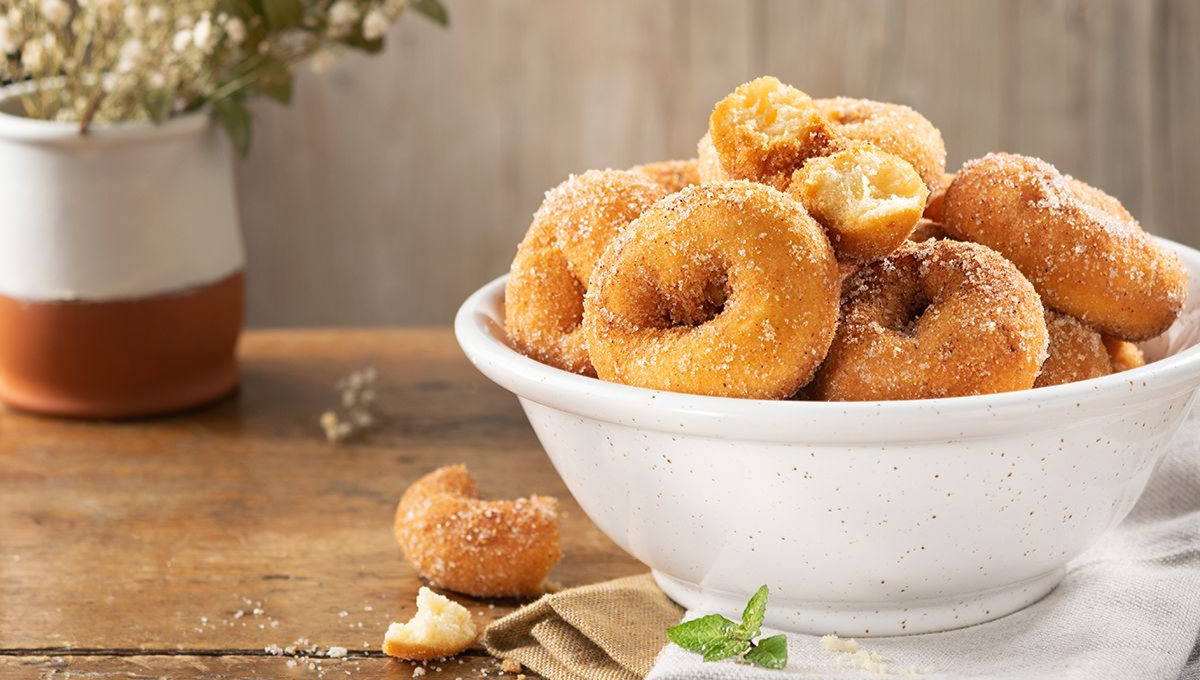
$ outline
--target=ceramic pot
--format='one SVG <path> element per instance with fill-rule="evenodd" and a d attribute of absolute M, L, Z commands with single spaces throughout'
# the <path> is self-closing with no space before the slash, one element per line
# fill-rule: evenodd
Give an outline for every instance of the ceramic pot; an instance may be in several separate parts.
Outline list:
<path fill-rule="evenodd" d="M 83 137 L 74 124 L 32 120 L 19 115 L 18 91 L 11 87 L 0 89 L 0 275 L 0 399 L 19 409 L 58 416 L 124 418 L 158 414 L 202 405 L 234 391 L 239 380 L 235 354 L 244 314 L 244 254 L 237 217 L 230 145 L 205 113 L 185 115 L 160 126 L 138 123 L 96 127 Z"/>

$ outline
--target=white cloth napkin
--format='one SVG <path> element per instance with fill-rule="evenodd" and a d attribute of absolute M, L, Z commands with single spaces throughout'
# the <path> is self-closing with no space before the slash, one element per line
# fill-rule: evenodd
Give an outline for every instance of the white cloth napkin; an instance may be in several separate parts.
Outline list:
<path fill-rule="evenodd" d="M 914 636 L 858 639 L 862 651 L 873 652 L 886 666 L 886 675 L 928 678 L 988 678 L 1000 680 L 1177 680 L 1200 680 L 1200 413 L 1194 413 L 1176 436 L 1166 457 L 1130 516 L 1096 546 L 1069 565 L 1065 581 L 1047 597 L 1024 610 L 992 622 L 954 631 Z M 884 677 L 852 654 L 825 650 L 818 637 L 789 634 L 789 665 L 784 671 L 771 671 L 732 662 L 703 663 L 698 656 L 670 644 L 663 650 L 647 680 L 756 680 L 854 678 Z M 709 613 L 689 611 L 685 620 Z"/>

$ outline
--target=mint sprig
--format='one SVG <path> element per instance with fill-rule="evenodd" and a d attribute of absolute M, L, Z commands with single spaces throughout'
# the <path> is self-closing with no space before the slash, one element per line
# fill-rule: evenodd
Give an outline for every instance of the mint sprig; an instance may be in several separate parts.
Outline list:
<path fill-rule="evenodd" d="M 743 612 L 740 624 L 718 614 L 712 614 L 678 624 L 667 629 L 669 641 L 683 648 L 701 654 L 704 661 L 717 661 L 737 657 L 746 662 L 770 669 L 783 669 L 787 664 L 787 647 L 785 635 L 777 635 L 755 641 L 761 634 L 769 588 L 765 584 L 751 597 Z"/>

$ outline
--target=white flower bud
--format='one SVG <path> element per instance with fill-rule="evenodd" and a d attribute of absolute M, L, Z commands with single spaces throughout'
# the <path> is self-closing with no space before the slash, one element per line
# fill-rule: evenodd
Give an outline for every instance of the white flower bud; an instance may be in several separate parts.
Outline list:
<path fill-rule="evenodd" d="M 20 44 L 18 35 L 12 24 L 7 17 L 0 17 L 0 53 L 9 54 L 17 52 L 20 48 Z"/>
<path fill-rule="evenodd" d="M 159 5 L 152 5 L 146 11 L 146 19 L 151 24 L 159 24 L 163 22 L 167 19 L 167 14 L 164 8 Z"/>
<path fill-rule="evenodd" d="M 192 33 L 190 29 L 182 29 L 175 34 L 172 40 L 172 49 L 177 53 L 183 53 L 192 43 Z"/>
<path fill-rule="evenodd" d="M 363 23 L 363 35 L 368 40 L 375 40 L 385 37 L 390 24 L 388 17 L 380 9 L 372 9 L 366 16 Z"/>
<path fill-rule="evenodd" d="M 329 8 L 329 22 L 333 27 L 340 28 L 347 28 L 357 21 L 360 15 L 358 7 L 354 3 L 349 0 L 338 0 Z"/>
<path fill-rule="evenodd" d="M 71 6 L 64 0 L 42 0 L 39 9 L 42 16 L 48 21 L 56 26 L 61 27 L 65 26 L 71 18 Z"/>
<path fill-rule="evenodd" d="M 224 23 L 224 30 L 231 44 L 235 46 L 241 45 L 246 38 L 246 27 L 243 21 L 235 17 L 227 19 Z"/>
<path fill-rule="evenodd" d="M 135 39 L 131 39 L 124 43 L 119 50 L 118 61 L 116 68 L 118 73 L 129 73 L 138 67 L 142 62 L 145 55 L 145 51 L 143 43 L 139 40 Z"/>
<path fill-rule="evenodd" d="M 22 66 L 26 72 L 35 73 L 40 71 L 46 66 L 46 54 L 45 49 L 39 41 L 29 41 L 22 50 L 21 57 L 21 62 Z"/>
<path fill-rule="evenodd" d="M 143 29 L 145 24 L 145 14 L 140 6 L 136 5 L 130 5 L 125 8 L 123 16 L 124 23 L 130 28 L 135 31 L 139 31 Z"/>
<path fill-rule="evenodd" d="M 201 17 L 192 30 L 193 40 L 196 47 L 206 51 L 212 47 L 216 39 L 210 15 L 206 12 Z"/>

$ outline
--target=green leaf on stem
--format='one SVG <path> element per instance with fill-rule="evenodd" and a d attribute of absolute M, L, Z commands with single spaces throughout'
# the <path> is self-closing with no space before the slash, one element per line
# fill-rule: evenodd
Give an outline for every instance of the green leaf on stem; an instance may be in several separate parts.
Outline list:
<path fill-rule="evenodd" d="M 441 4 L 440 0 L 416 0 L 410 6 L 415 11 L 441 26 L 446 27 L 449 25 L 449 14 L 445 7 Z"/>
<path fill-rule="evenodd" d="M 257 68 L 253 83 L 254 88 L 268 98 L 283 104 L 289 104 L 292 100 L 294 77 L 286 63 L 274 57 L 264 55 L 264 59 L 261 65 Z"/>
<path fill-rule="evenodd" d="M 741 629 L 744 639 L 753 639 L 761 633 L 761 626 L 764 619 L 766 604 L 768 596 L 768 587 L 764 584 L 751 598 L 747 604 L 742 615 Z"/>
<path fill-rule="evenodd" d="M 711 614 L 700 618 L 691 620 L 668 628 L 667 632 L 669 640 L 682 648 L 701 653 L 715 644 L 730 638 L 730 632 L 737 627 L 736 623 L 718 614 Z"/>
<path fill-rule="evenodd" d="M 243 101 L 240 97 L 232 96 L 213 102 L 213 111 L 216 118 L 220 121 L 227 132 L 235 148 L 242 157 L 248 156 L 251 140 L 251 116 Z"/>
<path fill-rule="evenodd" d="M 770 669 L 781 669 L 786 667 L 788 658 L 786 636 L 781 634 L 760 640 L 754 648 L 749 650 L 745 655 L 745 660 L 753 664 Z"/>

